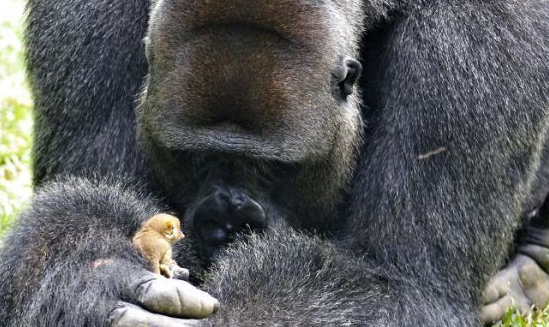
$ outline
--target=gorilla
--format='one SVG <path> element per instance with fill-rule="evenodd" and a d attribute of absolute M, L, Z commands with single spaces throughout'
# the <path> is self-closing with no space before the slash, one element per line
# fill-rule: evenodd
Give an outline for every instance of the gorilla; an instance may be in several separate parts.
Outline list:
<path fill-rule="evenodd" d="M 135 0 L 129 1 L 29 0 L 27 33 L 28 69 L 35 100 L 34 182 L 38 190 L 0 254 L 0 327 L 29 326 L 380 326 L 478 326 L 501 317 L 511 302 L 523 308 L 549 300 L 549 241 L 546 197 L 549 193 L 548 145 L 549 115 L 549 3 L 544 1 L 412 0 L 205 0 Z M 187 241 L 173 249 L 178 265 L 191 269 L 191 281 L 169 280 L 146 271 L 147 264 L 132 247 L 131 238 L 142 222 L 160 212 L 171 212 L 183 218 Z M 218 305 L 219 311 L 207 319 L 197 320 L 196 308 Z"/>

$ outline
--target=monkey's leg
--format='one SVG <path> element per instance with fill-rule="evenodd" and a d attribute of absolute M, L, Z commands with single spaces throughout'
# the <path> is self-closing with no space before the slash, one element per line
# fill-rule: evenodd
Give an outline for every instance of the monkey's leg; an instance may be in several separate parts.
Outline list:
<path fill-rule="evenodd" d="M 165 277 L 170 279 L 174 276 L 173 275 L 168 265 L 162 264 L 159 265 L 159 266 L 161 274 Z"/>
<path fill-rule="evenodd" d="M 173 278 L 183 280 L 188 280 L 190 274 L 188 269 L 183 268 L 178 265 L 175 260 L 171 259 L 171 249 L 166 255 L 161 262 L 160 268 L 164 276 L 168 278 Z"/>
<path fill-rule="evenodd" d="M 160 263 L 159 263 L 155 261 L 156 262 L 152 262 L 152 266 L 153 270 L 152 268 L 153 273 L 157 274 L 161 274 L 161 267 Z"/>
<path fill-rule="evenodd" d="M 170 271 L 170 266 L 173 262 L 172 257 L 172 252 L 171 248 L 169 248 L 161 259 L 160 262 L 160 269 L 162 273 L 166 278 L 172 278 L 173 274 L 171 270 Z"/>

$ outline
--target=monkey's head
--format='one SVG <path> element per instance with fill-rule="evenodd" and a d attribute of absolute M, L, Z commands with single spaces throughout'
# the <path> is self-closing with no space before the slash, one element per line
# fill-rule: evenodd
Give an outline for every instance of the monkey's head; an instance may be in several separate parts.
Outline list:
<path fill-rule="evenodd" d="M 159 214 L 154 216 L 146 223 L 149 227 L 157 232 L 170 242 L 174 243 L 180 240 L 185 236 L 181 230 L 180 222 L 179 219 L 173 216 L 165 214 Z"/>
<path fill-rule="evenodd" d="M 361 0 L 257 0 L 253 1 L 235 0 L 159 0 L 153 5 L 148 34 L 145 41 L 150 70 L 139 110 L 139 130 L 156 184 L 170 200 L 183 210 L 194 208 L 215 189 L 225 189 L 229 200 L 213 201 L 225 209 L 215 211 L 233 212 L 240 201 L 235 194 L 245 194 L 261 207 L 252 214 L 269 216 L 270 207 L 283 212 L 299 225 L 316 228 L 331 215 L 351 177 L 362 125 L 355 85 L 361 70 L 361 64 L 356 60 L 361 29 Z"/>

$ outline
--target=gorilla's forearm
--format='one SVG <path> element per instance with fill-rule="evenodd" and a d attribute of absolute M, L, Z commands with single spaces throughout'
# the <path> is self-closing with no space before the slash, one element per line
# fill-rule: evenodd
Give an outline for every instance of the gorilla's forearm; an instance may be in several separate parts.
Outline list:
<path fill-rule="evenodd" d="M 399 279 L 399 274 L 377 268 L 366 260 L 357 257 L 327 241 L 282 228 L 266 232 L 264 237 L 253 236 L 248 244 L 235 244 L 221 260 L 214 266 L 204 287 L 222 302 L 222 308 L 211 320 L 215 326 L 271 326 L 275 325 L 292 326 L 362 326 L 366 324 L 370 326 L 439 326 L 442 318 L 447 326 L 474 326 L 479 324 L 474 305 L 458 299 L 450 299 L 433 288 L 429 289 L 412 280 Z"/>
<path fill-rule="evenodd" d="M 143 275 L 145 265 L 135 252 L 129 239 L 142 221 L 159 210 L 150 199 L 122 186 L 99 182 L 90 182 L 80 178 L 52 184 L 38 191 L 29 208 L 20 218 L 17 228 L 7 240 L 0 258 L 0 326 L 106 326 L 108 315 L 119 299 L 133 298 L 131 285 Z M 113 263 L 102 265 L 100 261 Z"/>

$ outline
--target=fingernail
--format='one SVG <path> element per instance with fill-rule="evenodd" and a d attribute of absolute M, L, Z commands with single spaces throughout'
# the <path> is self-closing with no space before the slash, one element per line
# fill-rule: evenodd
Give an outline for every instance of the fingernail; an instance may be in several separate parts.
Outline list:
<path fill-rule="evenodd" d="M 212 314 L 214 314 L 218 312 L 220 305 L 220 304 L 218 300 L 214 300 L 216 301 L 213 308 Z"/>

